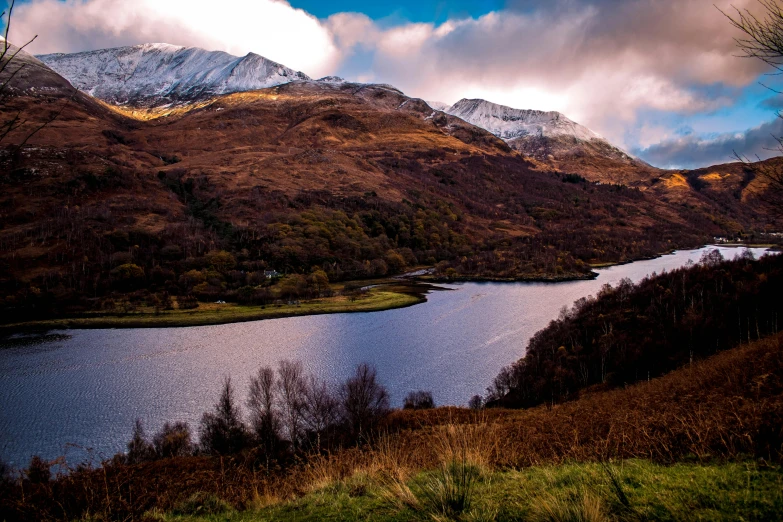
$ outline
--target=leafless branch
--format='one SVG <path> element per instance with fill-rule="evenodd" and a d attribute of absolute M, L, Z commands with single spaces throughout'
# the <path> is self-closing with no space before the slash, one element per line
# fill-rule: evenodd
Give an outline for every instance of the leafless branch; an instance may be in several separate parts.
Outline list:
<path fill-rule="evenodd" d="M 718 8 L 736 29 L 742 32 L 744 36 L 735 40 L 744 57 L 757 58 L 775 69 L 777 75 L 783 72 L 783 6 L 779 0 L 757 0 L 764 11 L 763 17 L 756 16 L 747 9 L 740 9 L 733 7 L 734 13 L 728 14 Z M 764 181 L 766 185 L 758 194 L 759 199 L 768 207 L 771 212 L 779 217 L 783 217 L 783 166 L 778 162 L 761 162 L 759 157 L 754 164 L 746 157 L 734 151 L 734 158 L 747 165 L 757 177 Z M 773 136 L 778 145 L 773 151 L 783 155 L 783 137 Z M 764 86 L 780 95 L 780 91 Z M 777 117 L 783 117 L 779 111 Z"/>

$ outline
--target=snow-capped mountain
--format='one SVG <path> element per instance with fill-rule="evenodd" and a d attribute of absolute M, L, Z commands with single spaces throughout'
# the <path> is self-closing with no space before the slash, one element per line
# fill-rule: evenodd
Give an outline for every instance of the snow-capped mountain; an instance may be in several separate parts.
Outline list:
<path fill-rule="evenodd" d="M 433 109 L 438 111 L 447 112 L 450 107 L 450 105 L 446 103 L 435 101 L 426 101 L 427 104 Z"/>
<path fill-rule="evenodd" d="M 443 111 L 460 118 L 486 130 L 507 141 L 526 136 L 537 137 L 571 137 L 583 141 L 589 141 L 595 139 L 602 139 L 598 134 L 555 111 L 548 112 L 533 110 L 520 110 L 479 99 L 463 99 Z"/>
<path fill-rule="evenodd" d="M 319 82 L 327 83 L 332 84 L 337 84 L 348 83 L 344 78 L 337 76 L 327 76 L 316 80 Z"/>
<path fill-rule="evenodd" d="M 520 110 L 479 99 L 463 99 L 443 111 L 486 130 L 505 141 L 511 148 L 561 170 L 581 173 L 590 180 L 634 185 L 651 177 L 654 169 L 615 146 L 598 134 L 555 111 Z"/>
<path fill-rule="evenodd" d="M 253 53 L 238 57 L 219 51 L 208 51 L 198 48 L 189 48 L 160 43 L 140 45 L 68 54 L 52 54 L 37 56 L 40 60 L 68 80 L 79 89 L 102 100 L 117 105 L 154 106 L 197 100 L 217 95 L 266 88 L 298 80 L 310 80 L 308 76 Z"/>

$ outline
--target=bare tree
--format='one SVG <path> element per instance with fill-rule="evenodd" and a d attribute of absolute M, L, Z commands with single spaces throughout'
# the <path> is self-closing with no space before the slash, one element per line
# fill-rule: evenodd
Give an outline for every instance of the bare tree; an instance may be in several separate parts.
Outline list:
<path fill-rule="evenodd" d="M 280 420 L 275 407 L 275 390 L 276 383 L 274 371 L 269 367 L 262 367 L 255 376 L 251 377 L 248 404 L 251 427 L 259 445 L 263 447 L 267 456 L 275 452 L 280 442 Z"/>
<path fill-rule="evenodd" d="M 11 25 L 11 18 L 13 11 L 15 0 L 11 0 L 8 11 L 0 12 L 0 18 L 6 18 L 6 27 L 3 35 L 2 52 L 0 52 L 0 107 L 5 107 L 9 93 L 9 87 L 11 83 L 26 66 L 26 64 L 18 64 L 15 60 L 17 56 L 20 52 L 37 38 L 37 34 L 30 41 L 20 47 L 14 47 L 9 43 L 8 38 Z M 10 133 L 18 129 L 26 123 L 26 120 L 22 118 L 21 112 L 17 112 L 11 119 L 0 123 L 0 143 Z"/>
<path fill-rule="evenodd" d="M 416 410 L 425 409 L 431 409 L 435 407 L 435 405 L 432 392 L 420 390 L 411 392 L 405 397 L 403 404 L 403 409 L 412 409 Z"/>
<path fill-rule="evenodd" d="M 376 369 L 366 364 L 361 364 L 357 368 L 354 376 L 348 379 L 342 387 L 340 392 L 344 418 L 353 437 L 360 441 L 366 440 L 379 421 L 389 411 L 389 400 L 387 390 L 378 382 Z"/>
<path fill-rule="evenodd" d="M 278 379 L 276 385 L 279 401 L 280 417 L 285 434 L 288 438 L 294 450 L 299 449 L 303 440 L 304 414 L 306 407 L 306 382 L 301 362 L 284 361 L 280 362 L 278 369 Z"/>
<path fill-rule="evenodd" d="M 480 395 L 475 395 L 469 400 L 468 407 L 473 410 L 480 410 L 484 408 L 484 398 Z"/>
<path fill-rule="evenodd" d="M 313 443 L 316 450 L 320 450 L 323 444 L 328 437 L 328 432 L 335 427 L 339 420 L 339 402 L 326 382 L 321 381 L 311 374 L 307 380 L 305 391 L 304 425 L 315 438 Z"/>
<path fill-rule="evenodd" d="M 39 484 L 48 483 L 51 479 L 51 463 L 43 459 L 39 456 L 36 455 L 32 457 L 28 468 L 24 470 L 27 478 L 31 483 Z"/>
<path fill-rule="evenodd" d="M 746 58 L 759 59 L 773 68 L 776 74 L 783 74 L 783 5 L 777 0 L 758 0 L 764 15 L 754 15 L 750 10 L 734 8 L 734 14 L 729 14 L 721 11 L 735 28 L 742 32 L 743 36 L 734 40 Z M 758 162 L 752 165 L 753 172 L 767 183 L 766 190 L 758 196 L 777 216 L 783 216 L 783 168 L 778 165 Z M 783 155 L 783 137 L 773 136 L 778 143 L 775 151 Z M 740 152 L 735 151 L 735 158 L 747 164 L 752 162 Z M 771 89 L 778 94 L 782 94 L 779 90 Z M 778 116 L 783 118 L 783 114 L 778 111 Z"/>
<path fill-rule="evenodd" d="M 12 91 L 11 86 L 14 81 L 30 64 L 20 59 L 20 53 L 36 39 L 36 35 L 19 47 L 12 45 L 8 39 L 15 0 L 11 0 L 8 10 L 0 13 L 0 18 L 6 17 L 6 22 L 0 54 L 0 108 L 6 108 Z M 7 120 L 0 121 L 0 144 L 11 134 L 16 131 L 23 132 L 23 127 L 27 127 L 20 140 L 14 147 L 18 150 L 24 146 L 32 137 L 59 117 L 77 93 L 77 89 L 73 88 L 71 94 L 61 106 L 41 122 L 28 125 L 28 119 L 19 111 L 12 112 Z"/>
<path fill-rule="evenodd" d="M 734 8 L 735 14 L 728 14 L 721 11 L 729 20 L 733 26 L 741 31 L 744 36 L 736 39 L 737 44 L 747 57 L 760 59 L 777 70 L 782 70 L 783 64 L 783 8 L 777 0 L 758 0 L 764 11 L 764 15 L 760 17 L 753 14 L 747 9 L 742 10 Z"/>

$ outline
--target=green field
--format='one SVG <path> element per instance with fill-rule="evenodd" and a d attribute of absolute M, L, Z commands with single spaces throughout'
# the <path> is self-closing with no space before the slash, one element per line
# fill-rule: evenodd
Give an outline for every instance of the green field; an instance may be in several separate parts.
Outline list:
<path fill-rule="evenodd" d="M 390 287 L 371 288 L 366 294 L 353 299 L 342 296 L 303 301 L 298 304 L 290 304 L 259 306 L 246 306 L 230 303 L 225 304 L 201 303 L 197 309 L 161 311 L 157 313 L 150 309 L 119 315 L 110 315 L 103 313 L 86 313 L 76 317 L 62 318 L 10 324 L 0 326 L 0 332 L 29 329 L 112 328 L 136 328 L 198 326 L 260 320 L 274 318 L 337 313 L 370 312 L 406 307 L 423 302 L 424 298 L 420 295 L 402 292 Z"/>
<path fill-rule="evenodd" d="M 383 520 L 394 521 L 417 520 L 510 520 L 559 521 L 651 520 L 679 521 L 692 520 L 726 521 L 779 520 L 783 517 L 783 470 L 777 467 L 764 467 L 754 462 L 660 465 L 646 461 L 634 460 L 612 464 L 573 464 L 508 471 L 488 472 L 480 468 L 441 470 L 418 473 L 403 482 L 379 475 L 358 473 L 346 480 L 329 483 L 297 500 L 283 502 L 258 495 L 254 504 L 241 511 L 237 511 L 213 497 L 205 496 L 191 498 L 169 513 L 150 512 L 150 518 L 165 521 L 252 521 Z"/>

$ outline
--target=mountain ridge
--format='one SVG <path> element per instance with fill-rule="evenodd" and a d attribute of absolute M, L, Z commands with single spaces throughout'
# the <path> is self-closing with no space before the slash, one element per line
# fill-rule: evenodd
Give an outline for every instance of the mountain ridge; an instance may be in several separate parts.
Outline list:
<path fill-rule="evenodd" d="M 463 98 L 451 106 L 435 101 L 429 103 L 431 107 L 457 117 L 489 132 L 506 142 L 511 148 L 552 168 L 570 173 L 577 173 L 592 181 L 623 184 L 636 187 L 647 187 L 661 171 L 624 151 L 590 129 L 572 120 L 560 112 L 513 108 L 482 99 L 471 99 Z"/>
<path fill-rule="evenodd" d="M 603 139 L 600 135 L 568 118 L 560 112 L 523 109 L 518 109 L 481 99 L 462 99 L 444 111 L 472 123 L 486 130 L 507 141 L 526 136 L 552 137 L 559 136 L 569 136 L 586 141 L 593 139 Z"/>
<path fill-rule="evenodd" d="M 335 76 L 329 76 L 316 80 L 252 52 L 240 58 L 224 52 L 160 43 L 149 43 L 140 45 L 67 54 L 60 53 L 38 56 L 40 60 L 81 90 L 109 104 L 137 109 L 158 109 L 206 101 L 217 96 L 263 89 L 297 81 L 334 85 L 370 85 L 351 82 Z M 565 171 L 582 172 L 592 181 L 620 183 L 642 186 L 653 178 L 656 170 L 633 157 L 588 128 L 575 122 L 560 112 L 517 109 L 480 99 L 463 99 L 450 106 L 437 102 L 428 103 L 435 113 L 442 112 L 484 129 L 507 143 L 509 147 L 549 166 Z M 377 86 L 403 93 L 394 86 L 379 83 Z"/>
<path fill-rule="evenodd" d="M 45 67 L 30 67 L 31 78 L 14 77 L 14 94 L 0 110 L 1 117 L 23 114 L 29 128 L 41 127 L 29 140 L 25 129 L 10 134 L 0 158 L 0 308 L 21 316 L 41 310 L 54 314 L 114 307 L 112 293 L 143 292 L 187 296 L 197 294 L 202 300 L 236 300 L 258 285 L 264 270 L 303 275 L 318 267 L 333 281 L 379 277 L 422 264 L 436 267 L 440 275 L 463 279 L 558 280 L 591 277 L 591 265 L 637 259 L 763 226 L 753 204 L 753 180 L 740 172 L 713 184 L 710 171 L 701 184 L 680 173 L 667 173 L 648 191 L 588 181 L 581 175 L 570 175 L 524 157 L 495 135 L 388 86 L 298 80 L 260 90 L 221 95 L 149 118 L 101 102 L 72 88 L 64 78 Z M 229 252 L 243 270 L 208 282 L 181 277 L 193 270 L 208 268 L 212 251 Z M 60 82 L 63 92 L 37 89 L 37 80 Z M 738 196 L 725 192 L 736 185 Z"/>
<path fill-rule="evenodd" d="M 162 43 L 150 43 L 138 45 L 73 53 L 60 53 L 41 55 L 36 58 L 72 83 L 75 87 L 103 101 L 117 105 L 130 105 L 147 107 L 201 100 L 218 95 L 266 88 L 298 80 L 310 80 L 309 76 L 254 53 L 239 57 L 220 51 L 208 51 L 195 47 L 185 47 Z"/>

